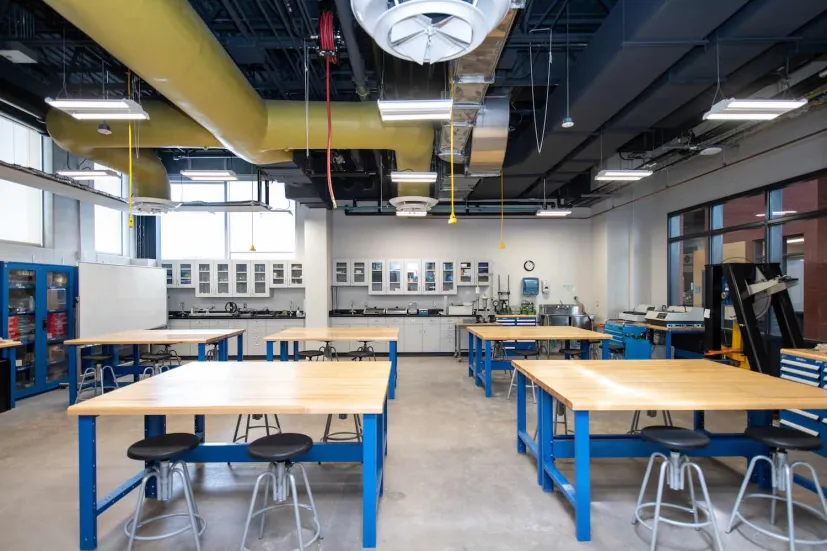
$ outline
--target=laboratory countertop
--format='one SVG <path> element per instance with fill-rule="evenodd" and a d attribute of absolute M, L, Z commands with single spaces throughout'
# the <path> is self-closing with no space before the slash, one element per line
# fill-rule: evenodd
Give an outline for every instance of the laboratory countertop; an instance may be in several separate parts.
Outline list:
<path fill-rule="evenodd" d="M 171 311 L 168 314 L 169 319 L 194 320 L 206 319 L 211 320 L 223 319 L 230 320 L 244 320 L 259 319 L 268 320 L 273 319 L 277 320 L 304 319 L 304 315 L 299 316 L 285 315 L 280 314 L 278 315 L 272 313 L 268 314 L 243 314 L 233 315 L 226 313 L 218 312 L 203 314 L 190 314 L 189 312 Z"/>
<path fill-rule="evenodd" d="M 404 314 L 400 313 L 398 314 L 394 313 L 376 314 L 364 314 L 360 313 L 354 314 L 346 314 L 329 312 L 329 317 L 334 318 L 356 318 L 393 317 L 427 318 L 430 317 L 442 318 L 446 317 L 455 318 L 470 318 L 475 316 L 469 314 Z"/>

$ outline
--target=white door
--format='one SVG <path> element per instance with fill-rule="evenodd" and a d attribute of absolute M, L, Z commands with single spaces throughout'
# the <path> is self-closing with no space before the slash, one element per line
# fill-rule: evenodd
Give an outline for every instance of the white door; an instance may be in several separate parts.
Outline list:
<path fill-rule="evenodd" d="M 403 336 L 400 343 L 400 352 L 422 352 L 422 343 L 423 319 L 416 317 L 409 317 L 404 319 L 403 331 L 402 332 Z"/>
<path fill-rule="evenodd" d="M 333 263 L 332 286 L 350 286 L 350 265 L 349 261 L 340 259 L 341 260 L 334 260 Z"/>
<path fill-rule="evenodd" d="M 303 263 L 290 263 L 290 274 L 289 287 L 304 287 L 303 272 Z"/>
<path fill-rule="evenodd" d="M 264 262 L 253 261 L 250 263 L 252 271 L 252 279 L 251 296 L 260 297 L 270 297 L 269 281 L 268 280 L 269 276 L 268 263 Z"/>
<path fill-rule="evenodd" d="M 213 296 L 218 297 L 231 297 L 233 289 L 231 278 L 231 265 L 230 261 L 222 260 L 214 263 L 215 279 L 215 284 Z"/>
<path fill-rule="evenodd" d="M 456 261 L 441 261 L 441 287 L 440 294 L 457 294 L 456 281 Z"/>
<path fill-rule="evenodd" d="M 350 262 L 351 286 L 368 286 L 368 261 L 363 261 L 355 260 Z"/>
<path fill-rule="evenodd" d="M 249 262 L 233 261 L 232 264 L 233 276 L 232 280 L 233 286 L 232 296 L 241 297 L 251 296 L 251 277 L 250 270 L 251 266 Z"/>
<path fill-rule="evenodd" d="M 165 269 L 166 273 L 166 283 L 168 288 L 172 288 L 176 287 L 176 283 L 174 275 L 175 269 L 173 262 L 161 262 L 160 266 Z"/>
<path fill-rule="evenodd" d="M 372 260 L 370 263 L 370 281 L 369 294 L 379 295 L 386 294 L 387 291 L 385 267 L 386 261 L 382 260 Z"/>
<path fill-rule="evenodd" d="M 287 286 L 287 271 L 288 267 L 286 262 L 281 261 L 277 262 L 271 262 L 271 273 L 270 288 L 274 287 L 278 288 Z"/>
<path fill-rule="evenodd" d="M 403 294 L 404 290 L 403 279 L 404 262 L 400 260 L 388 260 L 387 279 L 387 294 Z"/>
<path fill-rule="evenodd" d="M 210 262 L 202 262 L 204 261 L 196 263 L 196 275 L 195 296 L 200 297 L 206 297 L 213 296 L 214 292 L 214 278 L 213 271 L 214 265 Z"/>
<path fill-rule="evenodd" d="M 458 284 L 463 286 L 468 285 L 472 286 L 475 285 L 475 271 L 474 262 L 470 261 L 459 261 L 459 277 Z"/>
<path fill-rule="evenodd" d="M 404 261 L 404 294 L 418 295 L 421 294 L 420 288 L 421 278 L 421 260 L 417 259 L 416 260 L 410 259 Z"/>
<path fill-rule="evenodd" d="M 422 285 L 421 292 L 424 294 L 438 294 L 440 291 L 440 285 L 439 262 L 435 260 L 422 260 Z"/>

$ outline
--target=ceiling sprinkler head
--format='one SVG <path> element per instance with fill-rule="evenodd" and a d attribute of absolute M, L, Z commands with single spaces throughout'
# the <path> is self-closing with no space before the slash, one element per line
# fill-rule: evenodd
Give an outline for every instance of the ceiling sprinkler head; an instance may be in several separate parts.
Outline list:
<path fill-rule="evenodd" d="M 700 150 L 699 154 L 703 156 L 710 156 L 720 154 L 723 150 L 723 148 L 718 146 L 711 146 Z"/>
<path fill-rule="evenodd" d="M 97 130 L 99 134 L 105 135 L 107 136 L 112 134 L 112 131 L 110 126 L 104 122 L 99 125 Z"/>
<path fill-rule="evenodd" d="M 574 122 L 572 118 L 568 116 L 563 119 L 561 126 L 564 128 L 571 128 L 574 126 Z"/>

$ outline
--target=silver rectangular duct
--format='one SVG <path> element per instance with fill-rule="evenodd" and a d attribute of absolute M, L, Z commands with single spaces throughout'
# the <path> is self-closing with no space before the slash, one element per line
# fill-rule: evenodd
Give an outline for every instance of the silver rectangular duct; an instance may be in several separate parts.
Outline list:
<path fill-rule="evenodd" d="M 486 99 L 477 116 L 475 127 L 472 134 L 472 141 L 470 155 L 466 169 L 467 174 L 497 173 L 502 169 L 507 145 L 509 125 L 509 97 L 491 97 Z"/>

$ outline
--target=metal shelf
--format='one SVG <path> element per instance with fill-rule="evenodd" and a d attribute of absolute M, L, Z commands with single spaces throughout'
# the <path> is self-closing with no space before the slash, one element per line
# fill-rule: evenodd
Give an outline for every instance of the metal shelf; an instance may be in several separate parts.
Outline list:
<path fill-rule="evenodd" d="M 50 344 L 61 343 L 69 339 L 67 338 L 69 337 L 60 337 L 62 338 L 48 339 L 47 343 Z"/>
<path fill-rule="evenodd" d="M 63 313 L 68 311 L 68 309 L 66 308 L 63 308 L 59 309 L 52 309 L 46 311 L 49 313 Z"/>
<path fill-rule="evenodd" d="M 8 316 L 20 316 L 35 315 L 35 311 L 20 311 L 16 312 L 9 312 Z"/>

